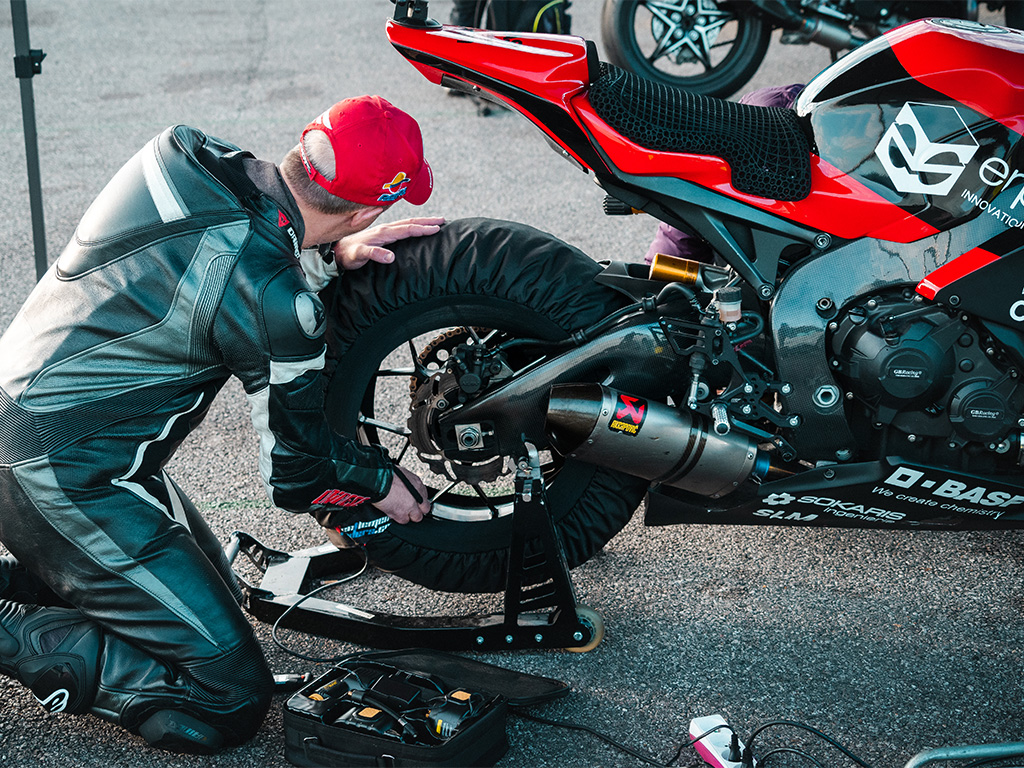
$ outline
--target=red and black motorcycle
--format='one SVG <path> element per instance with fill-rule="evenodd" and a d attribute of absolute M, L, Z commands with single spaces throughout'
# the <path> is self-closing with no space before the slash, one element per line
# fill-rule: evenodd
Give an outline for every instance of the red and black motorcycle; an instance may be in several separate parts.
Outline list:
<path fill-rule="evenodd" d="M 594 44 L 572 36 L 489 32 L 439 24 L 428 18 L 426 1 L 399 0 L 387 34 L 398 51 L 432 82 L 492 99 L 526 115 L 566 159 L 592 174 L 608 195 L 608 213 L 643 211 L 686 232 L 709 249 L 714 259 L 598 265 L 579 250 L 525 225 L 487 220 L 452 221 L 435 237 L 402 243 L 396 265 L 352 272 L 325 297 L 334 319 L 328 415 L 339 430 L 388 447 L 393 457 L 431 479 L 434 515 L 422 524 L 384 527 L 360 539 L 373 563 L 437 590 L 485 592 L 503 589 L 512 507 L 510 458 L 528 441 L 541 448 L 550 507 L 570 565 L 585 561 L 622 527 L 647 494 L 647 523 L 708 523 L 964 530 L 1019 528 L 1024 524 L 1024 148 L 1024 33 L 973 22 L 933 18 L 905 25 L 859 48 L 812 79 L 791 110 L 740 105 L 673 89 L 599 61 Z"/>

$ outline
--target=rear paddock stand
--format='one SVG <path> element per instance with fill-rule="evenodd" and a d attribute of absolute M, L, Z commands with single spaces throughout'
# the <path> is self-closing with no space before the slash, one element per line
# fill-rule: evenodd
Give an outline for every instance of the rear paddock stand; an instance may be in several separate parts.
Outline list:
<path fill-rule="evenodd" d="M 538 453 L 533 444 L 525 443 L 526 456 L 517 463 L 511 540 L 503 613 L 472 616 L 404 616 L 385 614 L 309 595 L 314 589 L 362 567 L 365 559 L 360 549 L 339 549 L 330 543 L 289 553 L 268 548 L 246 532 L 235 531 L 225 550 L 232 566 L 241 552 L 263 575 L 257 586 L 234 571 L 244 595 L 243 607 L 261 622 L 273 623 L 282 618 L 280 626 L 315 635 L 381 649 L 416 647 L 452 651 L 487 651 L 553 648 L 587 651 L 597 646 L 604 634 L 603 623 L 598 613 L 577 604 L 564 553 L 548 509 Z M 531 555 L 525 549 L 529 538 L 540 538 L 541 550 Z"/>

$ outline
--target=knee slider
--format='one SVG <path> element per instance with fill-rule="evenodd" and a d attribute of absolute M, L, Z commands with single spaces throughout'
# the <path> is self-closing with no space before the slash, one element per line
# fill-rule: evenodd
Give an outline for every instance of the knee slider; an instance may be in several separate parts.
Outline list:
<path fill-rule="evenodd" d="M 224 736 L 212 726 L 182 712 L 170 710 L 160 710 L 148 718 L 139 728 L 139 734 L 152 746 L 170 751 L 197 754 L 211 754 L 224 746 Z"/>

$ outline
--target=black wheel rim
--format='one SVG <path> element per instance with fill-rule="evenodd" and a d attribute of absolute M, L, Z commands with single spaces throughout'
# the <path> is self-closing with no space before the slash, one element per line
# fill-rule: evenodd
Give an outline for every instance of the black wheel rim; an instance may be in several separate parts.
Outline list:
<path fill-rule="evenodd" d="M 633 6 L 630 21 L 633 42 L 639 59 L 647 69 L 647 74 L 658 79 L 668 79 L 683 87 L 689 83 L 696 86 L 716 76 L 729 66 L 735 58 L 741 55 L 743 20 L 727 4 L 709 0 L 642 0 Z"/>

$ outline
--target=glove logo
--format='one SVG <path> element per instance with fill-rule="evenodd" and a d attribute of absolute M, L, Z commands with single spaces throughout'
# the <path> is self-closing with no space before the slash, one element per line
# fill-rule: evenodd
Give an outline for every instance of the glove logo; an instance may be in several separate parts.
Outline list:
<path fill-rule="evenodd" d="M 359 495 L 341 491 L 336 489 L 331 489 L 323 493 L 311 502 L 312 505 L 327 505 L 341 507 L 354 507 L 368 501 L 369 497 Z"/>
<path fill-rule="evenodd" d="M 896 191 L 906 194 L 922 194 L 943 196 L 949 193 L 980 146 L 957 111 L 953 106 L 906 102 L 875 148 L 875 154 L 889 177 Z"/>

